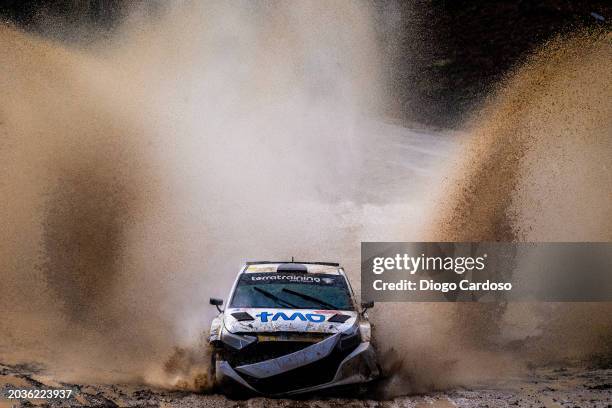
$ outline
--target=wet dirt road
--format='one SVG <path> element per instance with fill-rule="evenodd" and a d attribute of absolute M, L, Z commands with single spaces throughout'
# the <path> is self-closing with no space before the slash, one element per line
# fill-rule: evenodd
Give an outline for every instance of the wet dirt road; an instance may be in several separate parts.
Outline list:
<path fill-rule="evenodd" d="M 612 407 L 612 369 L 536 369 L 526 378 L 500 383 L 485 384 L 469 388 L 455 389 L 412 396 L 403 396 L 385 400 L 333 398 L 315 398 L 300 400 L 257 398 L 238 401 L 232 401 L 220 395 L 208 395 L 189 392 L 169 391 L 138 384 L 69 384 L 56 381 L 40 367 L 25 365 L 10 366 L 0 364 L 0 388 L 2 395 L 0 407 L 39 406 L 61 407 L 78 406 L 139 407 L 233 407 L 264 408 L 315 407 L 319 408 L 348 407 L 419 407 L 524 407 Z M 72 398 L 63 400 L 49 400 L 33 399 L 7 400 L 8 390 L 17 388 L 30 389 L 64 388 L 73 390 Z"/>

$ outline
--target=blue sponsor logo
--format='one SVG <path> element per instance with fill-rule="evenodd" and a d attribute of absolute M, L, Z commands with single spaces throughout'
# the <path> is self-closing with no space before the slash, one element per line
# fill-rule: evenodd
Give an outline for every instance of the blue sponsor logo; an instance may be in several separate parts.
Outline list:
<path fill-rule="evenodd" d="M 278 312 L 274 313 L 268 312 L 262 312 L 256 315 L 256 317 L 260 318 L 261 322 L 265 323 L 269 321 L 276 321 L 280 319 L 287 321 L 293 321 L 297 319 L 303 321 L 307 321 L 316 323 L 320 323 L 325 321 L 325 316 L 321 314 L 309 313 L 304 314 L 300 312 L 294 312 L 289 315 L 283 312 Z"/>

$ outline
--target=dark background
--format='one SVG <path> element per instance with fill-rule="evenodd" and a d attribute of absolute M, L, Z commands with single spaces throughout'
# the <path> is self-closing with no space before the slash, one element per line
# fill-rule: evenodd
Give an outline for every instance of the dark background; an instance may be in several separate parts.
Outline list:
<path fill-rule="evenodd" d="M 446 127 L 457 125 L 477 106 L 496 83 L 514 66 L 518 64 L 533 50 L 555 35 L 586 27 L 603 27 L 609 29 L 612 18 L 612 2 L 608 0 L 592 0 L 494 1 L 426 0 L 406 1 L 393 0 L 374 2 L 381 22 L 379 35 L 384 47 L 390 81 L 389 88 L 396 101 L 388 113 L 399 120 L 422 122 L 429 125 Z M 52 35 L 66 41 L 76 41 L 68 35 L 75 26 L 84 29 L 78 41 L 89 41 L 111 33 L 124 16 L 127 8 L 135 5 L 153 12 L 160 7 L 161 1 L 127 0 L 0 0 L 0 14 L 5 21 L 10 21 L 29 30 L 49 34 L 45 28 L 51 25 L 65 29 L 54 29 Z"/>

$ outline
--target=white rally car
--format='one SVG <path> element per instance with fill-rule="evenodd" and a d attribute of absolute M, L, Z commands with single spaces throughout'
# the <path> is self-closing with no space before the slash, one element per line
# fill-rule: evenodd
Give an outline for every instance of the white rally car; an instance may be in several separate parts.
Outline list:
<path fill-rule="evenodd" d="M 370 342 L 371 328 L 365 311 L 374 303 L 362 303 L 360 312 L 354 294 L 342 267 L 335 263 L 313 262 L 248 262 L 241 270 L 230 292 L 226 309 L 222 311 L 223 300 L 211 298 L 210 303 L 216 306 L 220 313 L 212 322 L 209 339 L 212 350 L 211 374 L 216 388 L 226 393 L 239 390 L 268 395 L 287 395 L 318 391 L 335 386 L 364 384 L 378 377 L 379 371 L 374 350 Z"/>

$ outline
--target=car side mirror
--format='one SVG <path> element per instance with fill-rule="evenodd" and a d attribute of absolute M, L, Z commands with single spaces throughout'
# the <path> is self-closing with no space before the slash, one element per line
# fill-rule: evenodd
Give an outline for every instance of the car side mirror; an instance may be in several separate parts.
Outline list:
<path fill-rule="evenodd" d="M 223 299 L 215 298 L 210 298 L 209 300 L 210 304 L 216 306 L 217 310 L 221 313 L 224 311 L 219 307 L 222 305 L 223 305 Z"/>
<path fill-rule="evenodd" d="M 362 310 L 362 315 L 369 309 L 374 307 L 374 301 L 370 301 L 366 302 L 362 302 L 361 304 Z"/>

